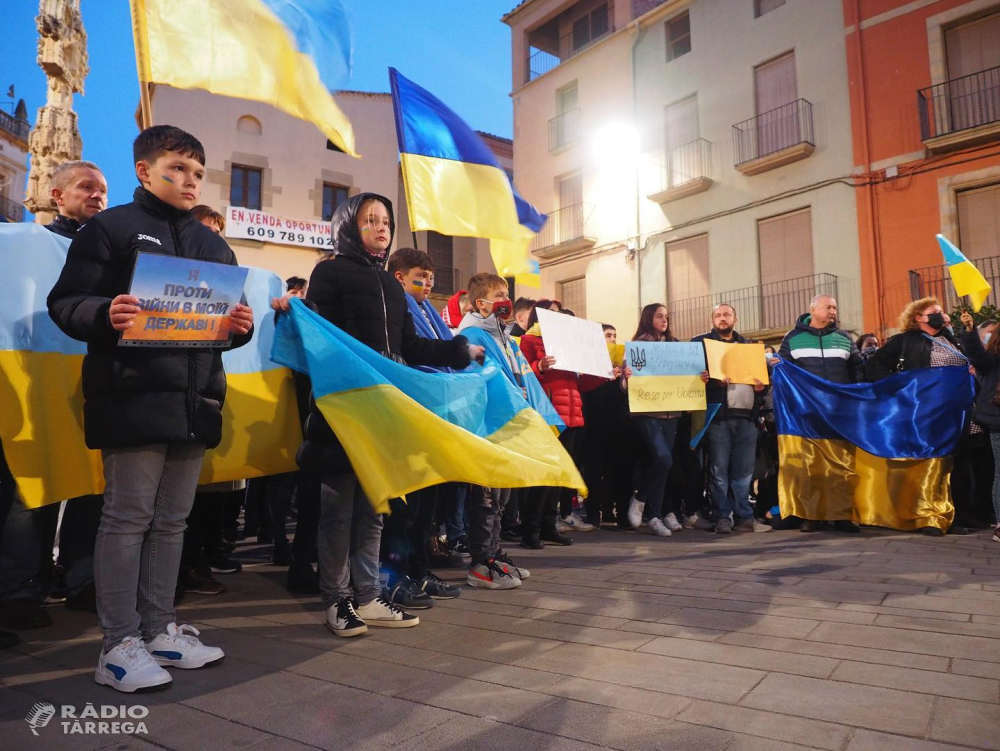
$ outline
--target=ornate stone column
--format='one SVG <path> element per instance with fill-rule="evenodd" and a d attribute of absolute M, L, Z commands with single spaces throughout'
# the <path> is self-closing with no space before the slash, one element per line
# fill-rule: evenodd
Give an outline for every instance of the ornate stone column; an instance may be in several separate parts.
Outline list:
<path fill-rule="evenodd" d="M 80 11 L 80 0 L 39 0 L 39 13 L 36 20 L 39 34 L 37 61 L 47 76 L 48 86 L 45 106 L 39 108 L 35 125 L 30 134 L 29 147 L 31 161 L 25 205 L 34 214 L 36 223 L 49 224 L 57 213 L 50 195 L 51 174 L 62 161 L 81 159 L 82 143 L 77 122 L 77 115 L 72 108 L 73 94 L 84 92 L 84 79 L 89 71 L 85 32 Z"/>

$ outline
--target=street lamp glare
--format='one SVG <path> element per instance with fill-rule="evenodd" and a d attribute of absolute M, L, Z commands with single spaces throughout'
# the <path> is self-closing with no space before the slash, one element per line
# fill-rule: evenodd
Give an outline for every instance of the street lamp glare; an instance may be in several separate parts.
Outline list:
<path fill-rule="evenodd" d="M 638 134 L 634 127 L 624 123 L 614 122 L 602 126 L 594 135 L 591 142 L 591 152 L 596 163 L 601 167 L 621 166 L 634 162 L 638 153 Z"/>

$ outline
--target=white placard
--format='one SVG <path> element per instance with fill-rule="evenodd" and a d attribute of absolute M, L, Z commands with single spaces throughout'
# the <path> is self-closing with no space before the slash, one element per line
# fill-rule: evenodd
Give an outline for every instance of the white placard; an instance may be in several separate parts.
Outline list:
<path fill-rule="evenodd" d="M 301 246 L 324 250 L 332 247 L 331 222 L 290 219 L 247 208 L 228 206 L 226 210 L 226 220 L 225 237 L 230 238 L 255 240 L 277 244 Z"/>
<path fill-rule="evenodd" d="M 543 309 L 538 307 L 537 314 L 543 337 L 546 354 L 556 358 L 554 369 L 593 375 L 608 378 L 613 377 L 613 368 L 601 323 Z"/>

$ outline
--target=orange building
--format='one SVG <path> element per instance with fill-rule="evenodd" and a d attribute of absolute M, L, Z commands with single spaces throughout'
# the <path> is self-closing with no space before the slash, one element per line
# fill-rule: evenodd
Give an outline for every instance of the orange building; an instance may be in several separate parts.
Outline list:
<path fill-rule="evenodd" d="M 843 0 L 852 121 L 865 330 L 887 333 L 895 328 L 899 312 L 909 300 L 930 294 L 941 296 L 950 312 L 958 304 L 934 236 L 939 232 L 955 242 L 982 271 L 995 290 L 987 303 L 1000 302 L 1000 0 Z"/>

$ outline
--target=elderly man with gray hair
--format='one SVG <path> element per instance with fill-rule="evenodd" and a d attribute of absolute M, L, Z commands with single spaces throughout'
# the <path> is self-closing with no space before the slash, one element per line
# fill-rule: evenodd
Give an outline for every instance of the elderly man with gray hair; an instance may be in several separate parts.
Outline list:
<path fill-rule="evenodd" d="M 72 238 L 80 227 L 95 215 L 107 208 L 107 182 L 97 165 L 88 161 L 77 160 L 64 162 L 57 167 L 51 179 L 51 194 L 59 212 L 55 219 L 46 227 L 51 231 L 68 238 Z"/>
<path fill-rule="evenodd" d="M 779 355 L 782 360 L 796 365 L 821 378 L 835 383 L 848 384 L 864 381 L 864 362 L 851 336 L 840 330 L 837 325 L 837 300 L 830 295 L 818 294 L 811 300 L 809 312 L 800 316 L 794 329 L 786 334 L 781 344 Z M 837 531 L 855 533 L 860 532 L 860 528 L 852 520 L 835 520 L 834 527 Z M 822 523 L 814 520 L 805 520 L 800 529 L 804 532 L 814 532 L 819 530 Z"/>

